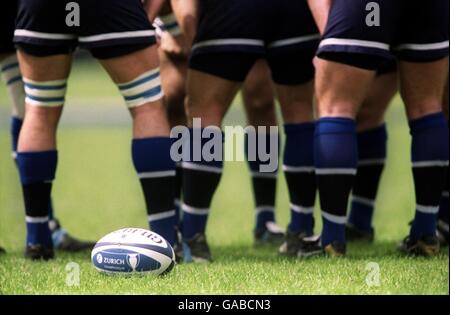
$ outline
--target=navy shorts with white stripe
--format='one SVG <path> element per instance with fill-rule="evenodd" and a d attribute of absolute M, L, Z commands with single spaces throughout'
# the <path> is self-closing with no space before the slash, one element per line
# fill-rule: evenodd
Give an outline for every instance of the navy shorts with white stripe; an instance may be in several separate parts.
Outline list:
<path fill-rule="evenodd" d="M 14 52 L 15 50 L 13 43 L 13 39 L 15 20 L 17 9 L 17 0 L 9 0 L 4 2 L 6 3 L 2 3 L 2 8 L 0 12 L 0 54 L 9 54 Z"/>
<path fill-rule="evenodd" d="M 332 6 L 326 30 L 318 52 L 319 57 L 372 70 L 378 69 L 381 64 L 392 58 L 392 54 L 396 55 L 399 59 L 411 62 L 429 62 L 441 59 L 448 56 L 449 50 L 448 24 L 449 12 L 449 0 L 431 0 L 427 1 L 419 0 L 380 0 L 376 1 L 368 0 L 334 0 Z"/>
<path fill-rule="evenodd" d="M 150 46 L 156 44 L 155 31 L 148 19 L 141 0 L 78 0 L 80 11 L 80 26 L 67 26 L 66 18 L 69 13 L 66 9 L 66 4 L 72 1 L 66 0 L 19 0 L 19 8 L 14 37 L 14 41 L 19 48 L 32 55 L 46 56 L 64 53 L 69 53 L 75 50 L 77 46 L 90 50 L 95 57 L 102 59 L 122 56 Z"/>
<path fill-rule="evenodd" d="M 314 69 L 312 61 L 318 46 L 320 36 L 306 0 L 226 0 L 201 0 L 198 32 L 193 45 L 190 67 L 197 70 L 208 73 L 233 81 L 242 82 L 257 59 L 266 58 L 271 68 L 274 81 L 279 84 L 290 85 L 301 84 L 311 80 L 314 75 Z"/>

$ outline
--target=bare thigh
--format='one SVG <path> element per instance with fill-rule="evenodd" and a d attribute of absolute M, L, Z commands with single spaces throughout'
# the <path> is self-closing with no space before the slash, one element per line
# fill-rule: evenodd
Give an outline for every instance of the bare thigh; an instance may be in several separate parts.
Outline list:
<path fill-rule="evenodd" d="M 159 67 L 159 61 L 158 52 L 156 46 L 153 46 L 121 57 L 102 60 L 100 62 L 109 74 L 113 81 L 117 84 L 129 82 L 135 79 L 144 73 Z M 135 138 L 157 137 L 159 136 L 164 137 L 170 135 L 170 128 L 168 122 L 167 113 L 162 100 L 145 104 L 141 106 L 130 109 L 131 114 L 133 118 L 133 134 Z"/>
<path fill-rule="evenodd" d="M 194 70 L 188 70 L 188 92 L 187 105 L 188 125 L 192 127 L 192 122 L 194 118 L 201 118 L 201 123 L 202 127 L 208 127 L 212 126 L 217 127 L 221 127 L 223 119 L 231 104 L 241 86 L 241 83 L 229 81 L 212 75 Z"/>
<path fill-rule="evenodd" d="M 412 120 L 420 118 L 424 116 L 443 111 L 442 99 L 448 74 L 448 58 L 437 61 L 428 63 L 420 63 L 400 62 L 400 91 L 406 107 L 406 111 L 409 119 Z"/>
<path fill-rule="evenodd" d="M 265 60 L 261 59 L 256 62 L 247 77 L 242 88 L 242 96 L 245 110 L 247 116 L 248 124 L 254 126 L 264 126 L 268 127 L 277 125 L 275 105 L 275 96 L 273 84 L 271 78 L 271 73 L 268 65 Z"/>
<path fill-rule="evenodd" d="M 378 76 L 373 82 L 366 98 L 362 105 L 357 117 L 357 123 L 358 131 L 368 130 L 379 127 L 385 122 L 385 114 L 392 100 L 398 91 L 398 76 L 396 72 Z"/>
<path fill-rule="evenodd" d="M 316 64 L 317 73 L 316 74 L 316 93 L 319 117 L 338 117 L 355 119 L 358 111 L 361 105 L 366 98 L 375 76 L 375 72 L 361 69 L 354 67 L 321 59 L 317 59 Z"/>

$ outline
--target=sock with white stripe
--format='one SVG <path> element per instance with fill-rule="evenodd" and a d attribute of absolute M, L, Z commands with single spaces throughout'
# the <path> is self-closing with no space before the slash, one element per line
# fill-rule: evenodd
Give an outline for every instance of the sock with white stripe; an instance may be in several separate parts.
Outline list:
<path fill-rule="evenodd" d="M 267 229 L 267 222 L 275 222 L 275 207 L 276 197 L 277 177 L 278 169 L 269 173 L 261 172 L 260 166 L 265 164 L 259 159 L 259 155 L 257 153 L 255 161 L 250 161 L 248 152 L 249 146 L 248 136 L 246 133 L 245 138 L 245 147 L 246 159 L 250 169 L 252 178 L 252 184 L 254 200 L 256 211 L 256 230 L 263 230 Z M 279 134 L 266 133 L 265 135 L 258 134 L 257 136 L 266 136 L 266 148 L 268 148 L 273 136 L 279 138 Z M 256 151 L 258 149 L 259 140 L 256 143 Z"/>
<path fill-rule="evenodd" d="M 439 220 L 440 220 L 448 225 L 449 223 L 449 175 L 447 170 L 447 178 L 444 192 L 442 196 L 439 212 Z"/>
<path fill-rule="evenodd" d="M 360 230 L 369 231 L 373 231 L 372 222 L 375 202 L 382 173 L 384 169 L 387 152 L 387 130 L 385 125 L 376 128 L 358 133 L 358 148 L 359 154 L 357 174 L 355 184 L 353 190 L 351 209 L 349 217 L 349 222 Z"/>
<path fill-rule="evenodd" d="M 11 134 L 12 152 L 14 159 L 16 159 L 17 153 L 18 141 L 23 123 L 23 119 L 19 118 L 13 116 L 11 122 Z M 53 231 L 52 226 L 56 226 L 56 224 L 51 224 L 54 220 L 54 218 L 53 211 L 54 213 L 52 200 L 50 200 L 48 207 L 48 213 L 50 225 L 51 230 Z"/>
<path fill-rule="evenodd" d="M 176 214 L 174 202 L 175 198 L 175 164 L 171 158 L 170 151 L 173 141 L 167 137 L 154 137 L 156 138 L 136 139 L 133 140 L 132 149 L 133 162 L 139 177 L 145 198 L 147 209 L 148 219 L 151 230 L 159 234 L 163 237 L 173 246 L 176 241 L 176 232 L 175 228 L 176 220 Z"/>
<path fill-rule="evenodd" d="M 292 233 L 304 233 L 308 236 L 312 236 L 314 226 L 313 215 L 316 193 L 316 180 L 314 170 L 314 141 L 315 123 L 304 123 L 302 124 L 291 124 L 285 125 L 286 140 L 283 166 L 289 191 L 291 207 L 291 221 L 288 228 Z"/>
<path fill-rule="evenodd" d="M 54 180 L 57 166 L 57 151 L 48 151 L 46 152 L 30 152 L 17 154 L 17 164 L 19 168 L 22 184 L 26 215 L 27 229 L 27 245 L 42 245 L 50 249 L 53 245 L 49 225 L 49 217 L 48 208 L 52 187 L 52 181 Z"/>
<path fill-rule="evenodd" d="M 223 167 L 223 158 L 219 160 L 206 161 L 203 155 L 198 159 L 188 158 L 189 162 L 185 160 L 183 163 L 183 203 L 182 207 L 183 213 L 183 220 L 182 231 L 184 240 L 190 240 L 197 234 L 204 234 L 206 231 L 206 225 L 213 196 L 217 189 L 221 178 Z M 210 138 L 203 138 L 200 144 L 195 144 L 191 139 L 191 153 L 194 153 L 192 148 L 198 146 L 203 150 L 205 147 Z M 205 129 L 190 129 L 192 140 L 194 133 L 203 132 Z M 221 132 L 219 129 L 211 131 L 214 132 Z M 223 143 L 222 145 L 222 153 L 223 151 Z"/>
<path fill-rule="evenodd" d="M 323 229 L 321 238 L 322 246 L 326 246 L 335 241 L 341 242 L 345 242 L 345 235 L 346 213 L 349 196 L 353 186 L 356 173 L 358 153 L 357 145 L 356 128 L 354 120 L 346 118 L 322 118 L 317 122 L 316 129 L 314 147 L 314 157 L 316 169 L 316 179 L 320 195 L 320 202 L 322 211 L 323 223 Z"/>
<path fill-rule="evenodd" d="M 25 91 L 24 84 L 20 70 L 19 63 L 15 54 L 0 62 L 0 72 L 2 81 L 6 84 L 8 90 L 8 94 L 12 103 L 12 112 L 13 116 L 19 119 L 23 119 L 25 111 Z"/>
<path fill-rule="evenodd" d="M 436 234 L 438 212 L 447 173 L 448 169 L 449 151 L 449 129 L 444 113 L 432 114 L 410 122 L 410 126 L 412 138 L 412 152 L 413 172 L 417 205 L 416 210 L 415 218 L 412 225 L 410 235 L 411 240 L 416 240 L 423 236 L 431 236 Z"/>

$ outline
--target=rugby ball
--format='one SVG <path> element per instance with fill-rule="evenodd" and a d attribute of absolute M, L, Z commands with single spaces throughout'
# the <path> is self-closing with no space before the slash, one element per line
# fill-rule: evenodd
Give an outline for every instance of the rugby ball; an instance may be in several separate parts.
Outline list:
<path fill-rule="evenodd" d="M 124 228 L 108 234 L 98 241 L 93 250 L 91 256 L 92 263 L 98 271 L 110 274 L 121 274 L 144 273 L 159 275 L 165 274 L 171 271 L 175 264 L 175 254 L 173 249 L 169 243 L 161 236 L 148 230 L 136 228 Z"/>

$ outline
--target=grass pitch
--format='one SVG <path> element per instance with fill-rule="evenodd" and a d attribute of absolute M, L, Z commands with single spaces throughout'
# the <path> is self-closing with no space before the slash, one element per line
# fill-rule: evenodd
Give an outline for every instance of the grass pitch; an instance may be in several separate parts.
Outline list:
<path fill-rule="evenodd" d="M 396 253 L 396 245 L 408 232 L 407 222 L 413 217 L 414 197 L 409 158 L 410 139 L 400 99 L 396 99 L 388 115 L 390 136 L 388 165 L 382 180 L 375 220 L 377 239 L 374 245 L 350 244 L 348 257 L 343 259 L 316 258 L 303 260 L 280 258 L 274 248 L 254 249 L 252 243 L 252 231 L 254 219 L 250 180 L 246 165 L 240 162 L 227 163 L 222 181 L 213 203 L 208 229 L 208 234 L 215 262 L 208 265 L 179 265 L 165 278 L 103 276 L 92 268 L 88 253 L 73 255 L 58 253 L 57 260 L 47 263 L 31 263 L 22 258 L 25 227 L 20 187 L 16 170 L 9 156 L 8 117 L 7 99 L 4 87 L 0 87 L 0 242 L 8 251 L 8 255 L 0 257 L 0 294 L 449 294 L 449 267 L 448 248 L 444 248 L 441 255 L 433 259 L 407 258 Z M 130 120 L 118 93 L 105 74 L 97 65 L 90 63 L 77 63 L 74 67 L 69 89 L 68 102 L 59 135 L 60 161 L 54 192 L 56 214 L 67 230 L 78 237 L 95 240 L 112 231 L 124 227 L 147 227 L 144 202 L 132 165 L 130 155 Z M 286 226 L 289 219 L 288 198 L 284 177 L 280 174 L 277 205 L 277 216 L 280 224 Z M 235 125 L 244 122 L 238 98 L 227 119 L 227 124 Z M 70 286 L 74 274 L 70 263 L 78 264 L 80 272 L 80 285 Z M 316 211 L 317 223 L 321 219 Z M 320 222 L 316 230 L 320 232 Z"/>

